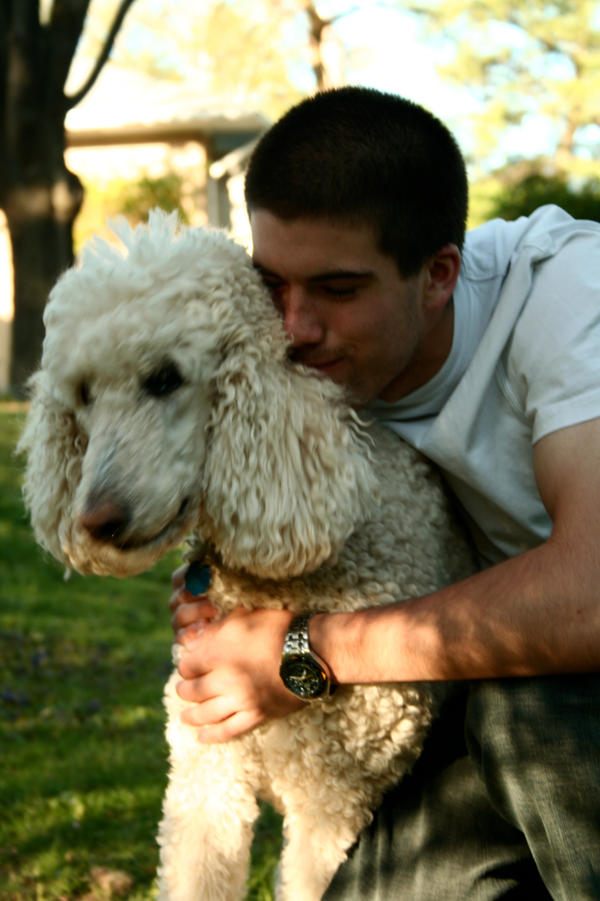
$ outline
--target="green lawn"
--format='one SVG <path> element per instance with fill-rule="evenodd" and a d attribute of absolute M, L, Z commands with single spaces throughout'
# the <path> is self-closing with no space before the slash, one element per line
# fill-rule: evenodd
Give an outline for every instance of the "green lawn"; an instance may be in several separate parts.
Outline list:
<path fill-rule="evenodd" d="M 61 567 L 35 546 L 20 495 L 20 462 L 12 454 L 24 415 L 22 407 L 0 402 L 0 901 L 93 901 L 114 898 L 153 899 L 157 855 L 154 838 L 166 776 L 166 747 L 163 737 L 162 686 L 170 670 L 169 575 L 180 560 L 174 552 L 150 573 L 125 581 L 73 575 L 65 581 Z M 279 821 L 270 810 L 265 810 L 258 827 L 249 900 L 271 901 L 270 885 L 279 839 Z"/>

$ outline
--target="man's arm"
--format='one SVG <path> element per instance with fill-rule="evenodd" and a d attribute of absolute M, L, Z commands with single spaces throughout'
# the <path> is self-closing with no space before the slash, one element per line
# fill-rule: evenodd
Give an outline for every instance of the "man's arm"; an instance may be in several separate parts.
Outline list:
<path fill-rule="evenodd" d="M 315 620 L 310 639 L 342 682 L 415 679 L 464 679 L 535 675 L 555 672 L 588 671 L 600 666 L 600 419 L 549 434 L 534 447 L 534 469 L 541 497 L 555 525 L 551 538 L 542 545 L 429 596 L 381 610 L 368 610 L 349 617 L 345 613 Z"/>
<path fill-rule="evenodd" d="M 356 612 L 316 615 L 310 621 L 310 639 L 315 651 L 327 661 L 338 683 L 473 679 L 592 671 L 600 667 L 600 419 L 551 433 L 534 447 L 534 469 L 541 497 L 554 523 L 553 535 L 542 545 L 426 597 Z M 198 736 L 205 741 L 224 741 L 269 718 L 297 708 L 298 701 L 282 686 L 278 674 L 282 642 L 291 615 L 285 611 L 239 612 L 220 623 L 210 624 L 180 665 L 182 697 L 200 703 L 185 716 L 188 721 L 204 727 Z M 179 638 L 185 645 L 191 633 L 185 629 Z"/>

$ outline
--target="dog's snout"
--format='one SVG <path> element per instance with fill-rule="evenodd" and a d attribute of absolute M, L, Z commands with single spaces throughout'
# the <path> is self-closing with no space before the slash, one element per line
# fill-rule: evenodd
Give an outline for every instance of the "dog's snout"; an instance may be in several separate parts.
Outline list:
<path fill-rule="evenodd" d="M 130 512 L 125 505 L 112 499 L 103 498 L 90 500 L 78 518 L 79 524 L 85 530 L 95 539 L 102 542 L 118 543 L 119 539 L 123 536 L 131 520 Z"/>

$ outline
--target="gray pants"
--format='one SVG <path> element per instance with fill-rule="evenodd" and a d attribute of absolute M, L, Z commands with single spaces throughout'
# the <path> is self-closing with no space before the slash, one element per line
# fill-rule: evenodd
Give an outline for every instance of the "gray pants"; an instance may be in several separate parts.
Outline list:
<path fill-rule="evenodd" d="M 600 898 L 600 675 L 489 681 L 465 684 L 444 708 L 412 773 L 385 798 L 370 827 L 362 834 L 324 896 L 327 901 L 495 901 L 499 899 L 581 901 Z"/>

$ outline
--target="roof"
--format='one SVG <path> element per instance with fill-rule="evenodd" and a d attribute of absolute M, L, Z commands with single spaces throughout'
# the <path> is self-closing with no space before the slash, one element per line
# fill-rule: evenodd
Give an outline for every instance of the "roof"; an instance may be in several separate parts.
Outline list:
<path fill-rule="evenodd" d="M 66 118 L 66 142 L 70 147 L 195 140 L 214 148 L 213 157 L 227 153 L 236 147 L 250 141 L 266 129 L 268 121 L 261 113 L 239 106 L 225 104 L 216 97 L 202 97 L 189 82 L 178 82 L 155 78 L 107 64 L 93 87 L 80 104 L 70 110 Z"/>

